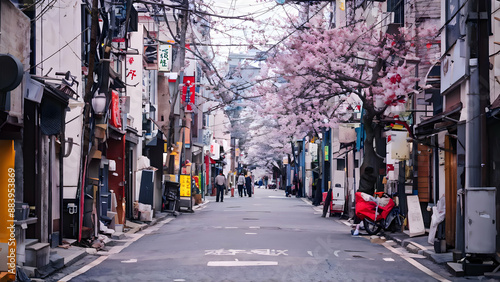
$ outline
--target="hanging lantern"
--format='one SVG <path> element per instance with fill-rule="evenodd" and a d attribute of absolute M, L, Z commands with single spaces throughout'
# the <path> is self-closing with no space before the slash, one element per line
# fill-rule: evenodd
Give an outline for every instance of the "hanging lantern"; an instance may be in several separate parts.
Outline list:
<path fill-rule="evenodd" d="M 102 115 L 106 113 L 106 97 L 105 93 L 98 93 L 98 91 L 97 91 L 95 96 L 92 98 L 92 102 L 91 102 L 93 110 L 96 115 Z"/>

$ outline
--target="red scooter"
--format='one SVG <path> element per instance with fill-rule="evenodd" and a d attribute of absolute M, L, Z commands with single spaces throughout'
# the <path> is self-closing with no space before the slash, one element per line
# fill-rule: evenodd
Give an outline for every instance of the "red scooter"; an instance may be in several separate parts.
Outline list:
<path fill-rule="evenodd" d="M 371 235 L 375 235 L 382 229 L 387 230 L 395 218 L 397 218 L 397 206 L 395 209 L 395 203 L 388 195 L 381 192 L 374 193 L 379 197 L 374 197 L 368 194 L 361 192 L 355 192 L 356 210 L 356 216 L 363 221 L 366 232 Z"/>

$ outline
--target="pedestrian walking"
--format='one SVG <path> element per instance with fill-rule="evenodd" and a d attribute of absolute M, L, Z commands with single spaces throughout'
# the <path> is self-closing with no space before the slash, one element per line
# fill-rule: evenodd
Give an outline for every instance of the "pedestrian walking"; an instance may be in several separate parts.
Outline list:
<path fill-rule="evenodd" d="M 327 193 L 326 200 L 325 198 L 323 209 L 322 217 L 326 217 L 327 213 L 330 208 L 332 200 L 332 195 L 333 191 L 331 187 L 330 187 Z M 331 209 L 330 212 L 331 214 Z"/>
<path fill-rule="evenodd" d="M 250 174 L 248 174 L 245 179 L 247 193 L 250 198 L 252 194 L 252 180 L 250 176 Z"/>
<path fill-rule="evenodd" d="M 237 181 L 238 189 L 238 193 L 240 197 L 243 197 L 243 193 L 245 182 L 245 176 L 244 178 L 243 173 L 240 173 L 240 174 Z"/>
<path fill-rule="evenodd" d="M 295 188 L 293 192 L 296 196 L 298 198 L 300 196 L 299 191 L 300 190 L 298 177 L 296 173 L 295 172 L 293 179 L 293 185 Z"/>
<path fill-rule="evenodd" d="M 224 190 L 226 182 L 226 180 L 224 176 L 222 171 L 220 171 L 219 175 L 215 178 L 215 182 L 217 190 L 216 198 L 216 202 L 219 202 L 219 198 L 220 196 L 220 201 L 223 202 Z"/>

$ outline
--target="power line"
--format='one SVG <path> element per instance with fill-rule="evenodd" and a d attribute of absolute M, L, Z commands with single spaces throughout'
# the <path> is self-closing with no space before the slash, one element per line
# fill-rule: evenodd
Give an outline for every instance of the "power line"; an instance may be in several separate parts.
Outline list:
<path fill-rule="evenodd" d="M 88 27 L 85 29 L 76 36 L 71 40 L 64 45 L 52 54 L 46 58 L 41 61 L 37 64 L 25 70 L 25 72 L 27 72 L 43 63 L 44 62 L 60 52 L 63 49 L 75 40 L 82 35 L 82 33 L 86 32 L 91 27 Z"/>

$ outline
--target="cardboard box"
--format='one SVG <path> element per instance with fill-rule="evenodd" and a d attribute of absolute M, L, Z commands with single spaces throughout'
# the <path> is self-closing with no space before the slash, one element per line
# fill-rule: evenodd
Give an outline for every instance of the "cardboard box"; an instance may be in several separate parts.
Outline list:
<path fill-rule="evenodd" d="M 142 212 L 141 210 L 140 216 L 140 220 L 143 221 L 152 221 L 153 216 L 153 212 L 151 211 L 146 211 Z"/>
<path fill-rule="evenodd" d="M 193 195 L 193 196 L 195 204 L 196 205 L 201 204 L 203 202 L 202 197 L 202 195 L 200 194 L 197 194 Z"/>
<path fill-rule="evenodd" d="M 139 203 L 139 210 L 141 213 L 144 212 L 148 212 L 149 210 L 149 213 L 152 209 L 151 205 L 147 205 L 145 204 Z"/>

